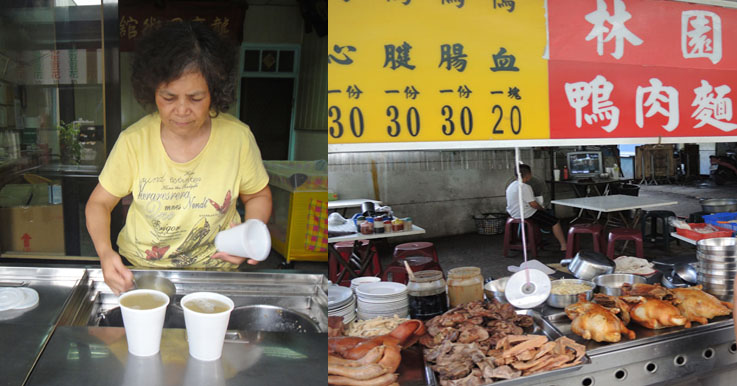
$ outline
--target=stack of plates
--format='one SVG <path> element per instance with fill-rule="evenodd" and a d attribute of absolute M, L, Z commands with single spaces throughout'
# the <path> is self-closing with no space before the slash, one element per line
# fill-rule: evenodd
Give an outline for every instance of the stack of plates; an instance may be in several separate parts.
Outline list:
<path fill-rule="evenodd" d="M 0 287 L 0 320 L 6 320 L 15 318 L 28 311 L 38 306 L 39 302 L 39 294 L 35 289 L 23 287 Z"/>
<path fill-rule="evenodd" d="M 359 285 L 369 283 L 379 282 L 382 280 L 378 277 L 367 276 L 363 277 L 358 277 L 351 280 L 351 284 L 350 288 L 355 294 L 355 290 Z"/>
<path fill-rule="evenodd" d="M 343 317 L 343 323 L 346 325 L 351 322 L 356 318 L 356 299 L 351 289 L 336 285 L 328 286 L 328 316 L 339 316 Z"/>
<path fill-rule="evenodd" d="M 404 318 L 409 316 L 408 309 L 409 304 L 407 288 L 404 284 L 392 282 L 377 282 L 373 283 L 361 284 L 356 290 L 356 294 L 358 298 L 358 317 L 361 321 L 381 316 L 386 317 L 391 317 L 394 315 Z"/>

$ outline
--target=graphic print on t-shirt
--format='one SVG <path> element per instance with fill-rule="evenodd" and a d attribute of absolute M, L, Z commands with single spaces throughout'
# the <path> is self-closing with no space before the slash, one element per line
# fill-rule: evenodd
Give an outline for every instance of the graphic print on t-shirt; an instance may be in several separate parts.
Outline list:
<path fill-rule="evenodd" d="M 208 200 L 219 213 L 224 214 L 226 213 L 230 206 L 231 200 L 231 192 L 229 189 L 223 201 L 222 207 L 221 205 L 211 199 Z"/>
<path fill-rule="evenodd" d="M 229 188 L 222 199 L 216 199 L 196 194 L 202 191 L 213 191 L 204 189 L 203 180 L 194 170 L 187 170 L 176 176 L 140 177 L 136 198 L 143 208 L 143 212 L 153 226 L 150 231 L 152 248 L 142 252 L 137 250 L 138 257 L 149 261 L 170 260 L 173 265 L 181 267 L 189 266 L 200 260 L 205 266 L 214 267 L 225 265 L 223 261 L 208 259 L 216 252 L 213 242 L 216 233 L 232 220 L 224 221 L 232 202 L 232 192 Z M 198 219 L 190 229 L 177 225 L 188 222 L 181 221 L 184 216 Z M 146 245 L 145 241 L 138 245 Z"/>

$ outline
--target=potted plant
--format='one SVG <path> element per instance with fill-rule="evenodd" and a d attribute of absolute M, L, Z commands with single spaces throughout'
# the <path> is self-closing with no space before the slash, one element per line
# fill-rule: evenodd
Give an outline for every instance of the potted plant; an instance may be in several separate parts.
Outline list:
<path fill-rule="evenodd" d="M 80 163 L 82 146 L 79 141 L 80 125 L 75 122 L 65 123 L 61 120 L 61 124 L 56 127 L 59 133 L 61 160 L 62 164 L 74 164 L 76 165 Z"/>

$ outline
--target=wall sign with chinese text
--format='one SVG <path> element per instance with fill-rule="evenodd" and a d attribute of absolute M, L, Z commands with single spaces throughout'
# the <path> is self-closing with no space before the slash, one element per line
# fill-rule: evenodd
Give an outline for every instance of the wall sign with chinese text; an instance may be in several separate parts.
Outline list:
<path fill-rule="evenodd" d="M 242 42 L 243 24 L 246 9 L 230 2 L 177 2 L 165 7 L 159 7 L 150 1 L 126 1 L 119 4 L 119 23 L 120 45 L 121 51 L 132 51 L 134 47 L 134 41 L 149 28 L 161 22 L 175 20 L 195 21 L 204 23 L 213 30 L 221 34 L 229 37 L 236 42 Z"/>
<path fill-rule="evenodd" d="M 452 141 L 549 138 L 547 61 L 542 58 L 546 47 L 544 0 L 508 1 L 420 0 L 330 0 L 328 55 L 328 115 L 330 144 L 349 143 Z"/>
<path fill-rule="evenodd" d="M 387 149 L 403 149 L 392 143 L 418 143 L 414 148 L 442 149 L 444 144 L 452 148 L 676 142 L 699 136 L 701 142 L 733 140 L 737 127 L 733 106 L 737 91 L 737 9 L 687 2 L 659 0 L 573 0 L 537 1 L 389 0 L 377 2 L 365 0 L 331 0 L 328 82 L 329 151 L 360 150 L 352 144 L 384 143 Z"/>
<path fill-rule="evenodd" d="M 737 135 L 737 118 L 733 112 L 733 101 L 737 96 L 737 10 L 682 2 L 642 0 L 558 0 L 548 2 L 550 38 L 550 86 L 551 138 L 698 137 Z"/>

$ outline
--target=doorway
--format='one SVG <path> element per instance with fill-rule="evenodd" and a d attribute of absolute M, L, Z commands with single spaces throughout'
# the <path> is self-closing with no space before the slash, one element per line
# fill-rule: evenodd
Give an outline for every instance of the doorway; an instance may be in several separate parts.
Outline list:
<path fill-rule="evenodd" d="M 298 82 L 299 45 L 263 45 L 243 44 L 242 49 L 242 68 L 239 86 L 239 119 L 251 127 L 264 160 L 294 160 L 294 127 L 296 94 Z"/>

